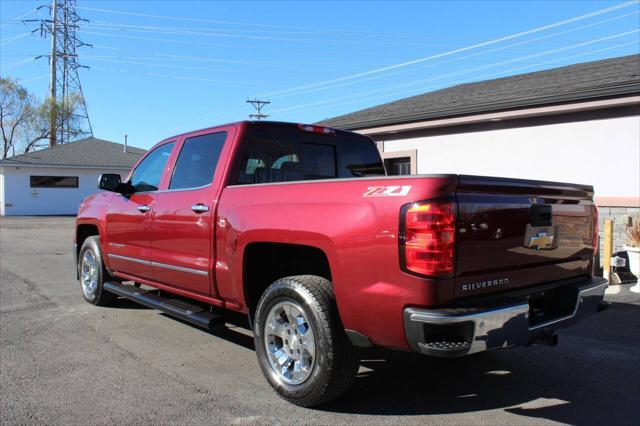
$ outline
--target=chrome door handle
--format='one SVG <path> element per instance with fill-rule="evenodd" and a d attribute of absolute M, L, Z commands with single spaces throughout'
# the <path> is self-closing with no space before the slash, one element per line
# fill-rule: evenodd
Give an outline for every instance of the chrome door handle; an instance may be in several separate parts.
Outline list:
<path fill-rule="evenodd" d="M 191 206 L 191 210 L 197 213 L 201 213 L 209 211 L 209 207 L 203 204 L 199 203 Z"/>
<path fill-rule="evenodd" d="M 141 205 L 137 207 L 137 210 L 141 212 L 148 212 L 151 208 L 147 205 Z"/>

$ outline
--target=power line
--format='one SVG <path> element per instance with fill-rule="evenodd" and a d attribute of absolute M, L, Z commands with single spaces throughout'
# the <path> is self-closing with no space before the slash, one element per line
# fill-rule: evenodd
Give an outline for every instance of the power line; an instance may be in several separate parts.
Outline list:
<path fill-rule="evenodd" d="M 30 30 L 29 32 L 14 36 L 6 38 L 0 42 L 0 46 L 3 46 L 19 40 L 23 38 L 27 37 L 33 33 Z"/>
<path fill-rule="evenodd" d="M 283 41 L 299 43 L 308 42 L 352 44 L 391 45 L 414 46 L 423 46 L 425 43 L 411 43 L 394 41 L 368 40 L 359 40 L 342 38 L 336 39 L 324 38 L 282 37 L 267 35 L 252 35 L 233 33 L 235 32 L 222 29 L 211 32 L 210 30 L 186 29 L 179 29 L 168 27 L 155 27 L 135 25 L 119 24 L 106 24 L 92 23 L 89 27 L 89 29 L 121 31 L 127 31 L 141 33 L 155 33 L 171 35 L 188 35 L 203 36 L 223 38 L 237 38 L 251 40 Z"/>
<path fill-rule="evenodd" d="M 261 95 L 271 97 L 300 90 L 321 86 L 336 82 L 344 81 L 401 68 L 452 55 L 470 50 L 495 44 L 531 34 L 554 28 L 596 16 L 633 5 L 638 4 L 638 0 L 634 0 L 603 9 L 560 21 L 517 33 L 501 37 L 491 40 L 433 55 L 375 69 L 319 82 L 273 92 Z"/>
<path fill-rule="evenodd" d="M 399 94 L 396 89 L 417 85 L 445 78 L 483 70 L 512 63 L 573 49 L 584 46 L 598 43 L 640 32 L 640 30 L 633 30 L 565 47 L 528 55 L 503 61 L 488 65 L 463 70 L 428 78 L 385 87 L 385 88 L 358 93 L 322 101 L 289 107 L 273 111 L 272 114 L 284 112 L 289 112 L 301 109 L 308 110 L 309 107 L 321 105 L 329 107 L 335 105 L 339 102 L 369 95 L 373 93 L 383 93 L 393 91 L 395 95 Z M 534 67 L 558 61 L 548 61 L 541 64 L 524 66 L 517 69 L 516 70 Z M 640 43 L 637 41 L 623 44 L 626 45 Z M 407 92 L 414 92 L 417 90 L 426 90 L 424 89 L 413 89 Z M 562 60 L 567 59 L 564 57 L 559 59 Z M 585 56 L 582 54 L 576 56 Z"/>
<path fill-rule="evenodd" d="M 181 44 L 190 45 L 219 47 L 224 45 L 213 44 L 204 42 L 177 40 L 162 39 L 149 37 L 143 37 L 114 34 L 97 33 L 97 32 L 83 30 L 79 30 L 78 32 L 84 34 L 103 36 L 117 38 L 121 38 L 148 41 L 155 41 L 165 43 Z M 211 61 L 232 63 L 254 65 L 281 67 L 285 67 L 294 64 L 307 65 L 311 62 L 305 61 L 298 62 L 292 61 L 254 61 L 240 60 L 218 59 L 210 59 Z"/>
<path fill-rule="evenodd" d="M 15 62 L 7 65 L 1 65 L 0 68 L 3 72 L 5 72 L 10 69 L 12 69 L 27 63 L 31 62 L 35 59 L 33 57 L 20 61 Z"/>
<path fill-rule="evenodd" d="M 323 35 L 358 36 L 367 37 L 378 36 L 387 38 L 391 36 L 403 37 L 415 39 L 421 38 L 430 40 L 437 39 L 450 39 L 454 40 L 467 39 L 470 37 L 454 36 L 444 36 L 413 34 L 402 34 L 400 35 L 391 33 L 347 32 L 334 32 L 318 29 L 309 31 L 309 28 L 304 27 L 306 31 L 290 31 L 274 30 L 252 29 L 220 28 L 203 28 L 185 27 L 163 26 L 136 25 L 114 22 L 97 20 L 93 20 L 91 25 L 100 25 L 124 28 L 155 29 L 161 31 L 167 30 L 170 31 L 191 31 L 195 30 L 204 31 L 222 31 L 232 33 L 256 33 L 279 34 L 287 34 L 298 35 L 302 34 Z"/>
<path fill-rule="evenodd" d="M 163 15 L 147 14 L 107 9 L 103 9 L 86 7 L 77 7 L 79 9 L 109 14 L 135 16 L 159 19 L 172 20 L 188 22 L 196 22 L 208 24 L 218 24 L 244 26 L 255 27 L 270 28 L 301 29 L 309 31 L 340 34 L 349 33 L 360 33 L 363 35 L 377 35 L 386 37 L 391 36 L 408 37 L 415 38 L 416 34 L 400 33 L 374 32 L 355 32 L 351 30 L 336 29 L 328 30 L 325 28 L 312 28 L 304 26 L 288 26 L 268 24 L 249 23 L 243 22 L 205 19 L 185 17 L 180 17 Z"/>
<path fill-rule="evenodd" d="M 45 74 L 38 76 L 25 80 L 21 80 L 21 83 L 24 84 L 37 80 L 38 80 L 49 77 L 49 74 Z"/>
<path fill-rule="evenodd" d="M 84 60 L 93 61 L 117 63 L 154 67 L 201 71 L 216 72 L 250 73 L 255 76 L 261 70 L 249 69 L 234 69 L 234 70 L 219 68 L 213 68 L 197 66 L 190 66 L 169 64 L 165 63 L 149 62 L 151 61 L 165 60 L 183 62 L 193 62 L 193 60 L 178 59 L 172 58 L 144 57 L 123 56 L 82 55 Z M 300 73 L 288 72 L 279 72 L 280 75 L 300 76 Z M 266 87 L 272 85 L 265 83 L 254 82 L 255 85 Z"/>
<path fill-rule="evenodd" d="M 93 66 L 90 69 L 104 72 L 113 73 L 137 75 L 149 77 L 154 77 L 170 79 L 198 81 L 214 83 L 245 85 L 266 85 L 262 83 L 238 81 L 223 80 L 201 77 L 178 75 L 172 75 L 155 73 L 145 72 L 136 72 L 128 70 L 124 70 L 115 68 L 108 68 Z"/>
<path fill-rule="evenodd" d="M 424 68 L 437 66 L 455 62 L 508 49 L 567 34 L 627 17 L 639 14 L 640 10 L 625 14 L 603 20 L 562 31 L 510 44 L 475 53 L 470 54 L 455 58 L 424 65 Z M 388 78 L 395 75 L 412 71 L 413 70 L 404 68 L 390 73 L 386 73 L 381 75 L 376 75 L 366 78 L 345 81 L 334 84 L 311 88 L 306 90 L 300 90 L 290 94 L 286 93 L 281 95 L 276 95 L 272 98 L 279 98 L 296 95 L 345 86 L 353 84 L 358 84 L 373 80 Z"/>
<path fill-rule="evenodd" d="M 37 9 L 31 9 L 25 13 L 18 16 L 14 18 L 9 20 L 1 25 L 0 24 L 0 28 L 4 28 L 5 26 L 17 21 L 37 11 L 35 10 Z"/>
<path fill-rule="evenodd" d="M 254 44 L 250 45 L 230 44 L 224 43 L 213 43 L 193 41 L 168 39 L 162 38 L 144 37 L 107 33 L 102 33 L 93 31 L 81 30 L 77 31 L 84 34 L 96 35 L 113 38 L 121 38 L 133 40 L 150 41 L 158 42 L 164 44 L 178 44 L 199 46 L 250 49 L 255 52 L 256 47 Z M 300 51 L 316 57 L 320 54 L 327 54 L 323 51 L 313 50 L 307 48 L 286 46 L 287 51 Z M 380 60 L 382 56 L 380 52 L 370 53 L 360 51 L 350 53 L 350 57 L 356 56 L 370 56 Z M 285 49 L 284 46 L 273 47 L 264 46 L 259 48 L 262 51 L 276 51 L 280 53 Z M 322 65 L 333 64 L 343 64 L 345 63 L 327 62 L 323 62 Z M 300 64 L 309 64 L 306 61 Z"/>

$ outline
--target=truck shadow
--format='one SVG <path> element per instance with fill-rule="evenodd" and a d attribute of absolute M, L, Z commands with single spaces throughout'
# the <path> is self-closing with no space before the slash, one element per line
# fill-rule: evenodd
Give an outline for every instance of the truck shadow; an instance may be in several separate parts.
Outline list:
<path fill-rule="evenodd" d="M 437 415 L 457 413 L 470 413 L 499 409 L 522 416 L 522 422 L 532 422 L 523 417 L 546 419 L 569 424 L 630 424 L 640 417 L 640 384 L 637 367 L 640 351 L 637 344 L 640 330 L 640 305 L 614 303 L 610 309 L 560 333 L 560 346 L 553 348 L 537 346 L 494 351 L 457 359 L 435 359 L 407 353 L 372 351 L 365 353 L 358 376 L 351 390 L 341 399 L 319 409 L 326 411 L 375 415 Z M 462 422 L 474 423 L 473 417 Z"/>
<path fill-rule="evenodd" d="M 560 344 L 554 348 L 539 346 L 514 348 L 483 353 L 457 359 L 437 359 L 409 353 L 381 350 L 363 350 L 360 371 L 350 391 L 337 401 L 317 408 L 321 411 L 355 414 L 389 416 L 439 415 L 468 413 L 461 423 L 492 423 L 487 417 L 472 418 L 487 410 L 502 410 L 522 417 L 522 423 L 543 419 L 572 424 L 631 424 L 640 417 L 640 383 L 637 366 L 640 355 L 640 305 L 613 302 L 611 308 L 568 329 L 560 332 Z M 246 317 L 222 311 L 228 326 L 213 330 L 199 329 L 208 334 L 253 351 L 254 343 Z M 191 327 L 195 326 L 179 319 L 162 314 L 166 317 Z"/>

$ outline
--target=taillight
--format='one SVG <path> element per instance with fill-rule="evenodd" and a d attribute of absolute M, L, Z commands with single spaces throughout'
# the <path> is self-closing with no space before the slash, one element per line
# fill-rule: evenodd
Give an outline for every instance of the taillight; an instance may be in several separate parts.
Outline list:
<path fill-rule="evenodd" d="M 401 211 L 400 257 L 403 269 L 407 271 L 422 275 L 434 276 L 451 275 L 454 271 L 455 229 L 455 202 L 447 200 L 437 200 L 414 203 L 404 206 Z"/>
<path fill-rule="evenodd" d="M 594 222 L 593 223 L 593 241 L 592 239 L 593 247 L 593 253 L 594 257 L 596 256 L 599 249 L 599 234 L 598 211 L 596 206 L 592 204 L 592 217 Z"/>
<path fill-rule="evenodd" d="M 301 130 L 305 131 L 319 134 L 332 135 L 336 135 L 336 131 L 333 129 L 325 127 L 312 125 L 298 124 L 298 128 Z"/>

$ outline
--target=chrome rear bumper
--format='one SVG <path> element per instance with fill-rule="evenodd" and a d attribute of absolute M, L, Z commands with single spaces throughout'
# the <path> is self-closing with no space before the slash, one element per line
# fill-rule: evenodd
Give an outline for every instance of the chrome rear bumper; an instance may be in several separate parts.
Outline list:
<path fill-rule="evenodd" d="M 575 302 L 572 310 L 568 310 L 565 314 L 539 322 L 533 322 L 531 318 L 532 308 L 527 296 L 481 306 L 445 309 L 428 309 L 408 308 L 404 310 L 405 333 L 412 350 L 428 355 L 444 357 L 457 357 L 487 350 L 530 343 L 539 335 L 552 333 L 556 329 L 570 325 L 600 310 L 608 282 L 601 278 L 595 278 L 575 287 Z"/>

